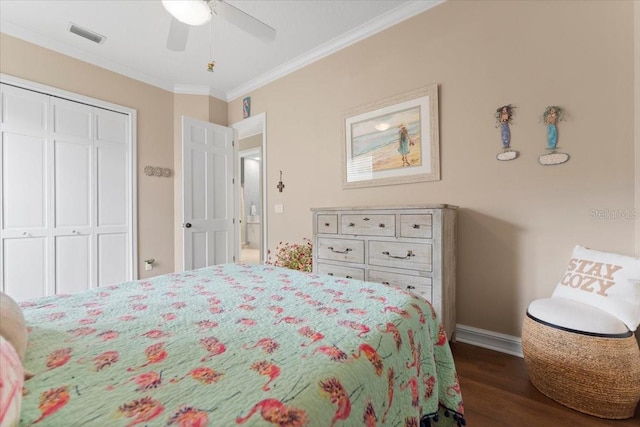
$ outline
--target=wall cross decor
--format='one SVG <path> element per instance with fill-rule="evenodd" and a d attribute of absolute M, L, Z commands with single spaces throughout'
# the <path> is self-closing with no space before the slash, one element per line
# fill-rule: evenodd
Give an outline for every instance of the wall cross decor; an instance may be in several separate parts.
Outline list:
<path fill-rule="evenodd" d="M 285 186 L 282 181 L 282 171 L 280 171 L 280 180 L 277 186 L 279 192 L 282 192 Z"/>

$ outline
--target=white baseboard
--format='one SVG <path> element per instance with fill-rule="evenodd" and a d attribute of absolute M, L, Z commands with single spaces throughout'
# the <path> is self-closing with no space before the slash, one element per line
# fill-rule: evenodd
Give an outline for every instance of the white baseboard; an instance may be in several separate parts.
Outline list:
<path fill-rule="evenodd" d="M 456 341 L 481 347 L 520 357 L 523 357 L 521 338 L 491 331 L 464 325 L 457 324 L 455 333 Z"/>

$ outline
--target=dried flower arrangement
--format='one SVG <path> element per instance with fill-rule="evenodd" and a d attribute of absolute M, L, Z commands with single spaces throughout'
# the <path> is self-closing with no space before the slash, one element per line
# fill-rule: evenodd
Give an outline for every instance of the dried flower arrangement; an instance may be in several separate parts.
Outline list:
<path fill-rule="evenodd" d="M 304 238 L 304 243 L 300 244 L 295 243 L 281 242 L 277 245 L 274 255 L 275 260 L 272 260 L 272 251 L 268 250 L 268 257 L 267 264 L 278 266 L 300 271 L 311 272 L 312 270 L 312 243 L 310 239 Z"/>

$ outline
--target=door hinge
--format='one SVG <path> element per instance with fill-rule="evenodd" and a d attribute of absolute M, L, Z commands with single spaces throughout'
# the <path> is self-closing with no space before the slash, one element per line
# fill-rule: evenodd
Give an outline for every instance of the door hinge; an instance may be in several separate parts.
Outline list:
<path fill-rule="evenodd" d="M 232 184 L 235 184 L 235 178 L 232 178 Z"/>
<path fill-rule="evenodd" d="M 232 140 L 232 147 L 235 147 L 235 142 L 236 141 Z"/>
<path fill-rule="evenodd" d="M 236 260 L 235 255 L 232 257 L 234 263 Z"/>
<path fill-rule="evenodd" d="M 235 218 L 233 218 L 232 221 L 233 224 L 235 224 Z"/>

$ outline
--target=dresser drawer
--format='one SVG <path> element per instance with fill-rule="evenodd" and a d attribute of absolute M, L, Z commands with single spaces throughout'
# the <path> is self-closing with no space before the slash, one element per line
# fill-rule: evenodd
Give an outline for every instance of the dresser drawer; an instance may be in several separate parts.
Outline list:
<path fill-rule="evenodd" d="M 375 270 L 369 270 L 368 281 L 376 282 L 397 287 L 408 290 L 430 301 L 432 300 L 432 279 L 430 278 L 383 271 Z"/>
<path fill-rule="evenodd" d="M 344 266 L 339 266 L 328 264 L 322 263 L 318 263 L 316 267 L 315 272 L 319 274 L 324 274 L 332 276 L 357 279 L 360 280 L 364 280 L 364 269 Z"/>
<path fill-rule="evenodd" d="M 352 239 L 342 239 L 318 238 L 318 258 L 339 261 L 343 261 L 364 264 L 364 241 Z"/>
<path fill-rule="evenodd" d="M 332 234 L 337 234 L 338 215 L 320 214 L 317 217 L 317 232 L 323 234 L 321 233 Z"/>
<path fill-rule="evenodd" d="M 432 238 L 432 214 L 419 214 L 411 215 L 405 214 L 407 215 L 400 215 L 400 237 L 421 238 Z"/>
<path fill-rule="evenodd" d="M 432 245 L 423 243 L 382 241 L 369 240 L 369 264 L 374 265 L 424 271 L 428 272 L 432 271 Z"/>
<path fill-rule="evenodd" d="M 357 214 L 343 214 L 341 217 L 341 228 L 342 234 L 349 235 L 386 236 L 392 237 L 395 236 L 395 215 L 391 214 L 382 215 L 380 214 L 365 215 Z"/>

